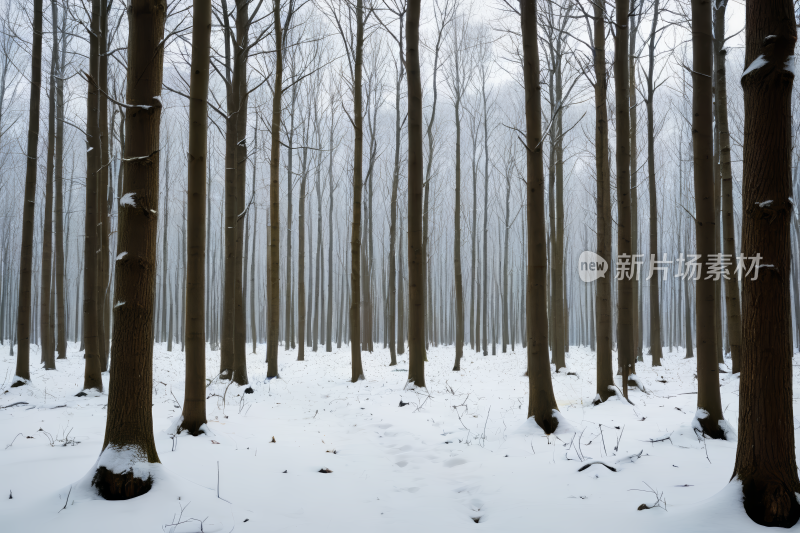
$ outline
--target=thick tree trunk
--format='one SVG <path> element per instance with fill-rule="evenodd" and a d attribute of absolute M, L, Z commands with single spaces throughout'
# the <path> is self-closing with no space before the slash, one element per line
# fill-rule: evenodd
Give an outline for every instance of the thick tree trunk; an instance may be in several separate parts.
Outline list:
<path fill-rule="evenodd" d="M 696 417 L 705 434 L 718 440 L 725 437 L 719 387 L 719 373 L 717 357 L 714 305 L 716 305 L 714 282 L 707 274 L 711 260 L 710 255 L 715 253 L 715 238 L 718 216 L 715 210 L 715 180 L 713 163 L 712 98 L 712 56 L 713 48 L 711 20 L 711 7 L 707 0 L 692 0 L 693 42 L 693 73 L 692 128 L 696 215 L 697 252 L 701 257 L 700 276 L 696 283 L 698 410 Z"/>
<path fill-rule="evenodd" d="M 529 391 L 528 418 L 533 417 L 538 425 L 549 435 L 557 429 L 558 419 L 555 414 L 558 409 L 553 392 L 550 370 L 548 343 L 546 291 L 547 287 L 547 275 L 544 200 L 544 175 L 541 145 L 541 94 L 536 0 L 524 0 L 520 3 L 525 95 L 527 182 L 528 274 L 527 281 L 527 299 L 528 369 Z"/>
<path fill-rule="evenodd" d="M 114 300 L 114 322 L 111 369 L 106 430 L 103 448 L 92 483 L 105 499 L 129 499 L 147 492 L 154 481 L 148 464 L 160 462 L 154 442 L 152 412 L 152 340 L 157 232 L 159 162 L 161 105 L 160 101 L 163 65 L 163 46 L 166 3 L 132 0 L 128 14 L 130 45 L 128 49 L 127 102 L 130 106 L 126 123 L 125 182 L 121 192 Z"/>
<path fill-rule="evenodd" d="M 742 253 L 747 257 L 762 256 L 758 279 L 748 276 L 743 281 L 743 308 L 739 432 L 734 476 L 743 484 L 745 510 L 756 523 L 768 526 L 793 527 L 800 515 L 796 494 L 800 489 L 796 464 L 792 406 L 792 341 L 789 294 L 791 249 L 790 227 L 793 210 L 791 182 L 791 114 L 794 73 L 790 70 L 797 38 L 792 2 L 788 0 L 771 0 L 763 2 L 749 2 L 746 7 L 746 69 L 742 79 L 745 112 L 744 141 L 743 201 L 744 209 Z"/>

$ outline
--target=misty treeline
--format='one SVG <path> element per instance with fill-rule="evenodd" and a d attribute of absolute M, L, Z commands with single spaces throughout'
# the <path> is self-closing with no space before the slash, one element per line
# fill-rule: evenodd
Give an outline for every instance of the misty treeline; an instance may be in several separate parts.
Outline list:
<path fill-rule="evenodd" d="M 268 379 L 279 377 L 279 360 L 288 351 L 299 360 L 349 345 L 354 383 L 370 375 L 360 353 L 388 348 L 387 365 L 409 351 L 408 386 L 424 387 L 427 346 L 453 346 L 454 372 L 463 358 L 526 352 L 530 390 L 528 413 L 549 434 L 560 424 L 549 372 L 567 372 L 570 346 L 590 346 L 597 354 L 597 403 L 641 386 L 634 368 L 681 348 L 697 361 L 698 409 L 694 422 L 708 438 L 734 439 L 720 406 L 719 371 L 741 373 L 739 439 L 735 476 L 743 482 L 746 510 L 757 523 L 792 525 L 800 515 L 791 405 L 791 355 L 800 333 L 800 224 L 792 198 L 800 197 L 799 98 L 793 83 L 798 2 L 783 0 L 728 5 L 727 1 L 618 0 L 614 3 L 568 1 L 364 0 L 153 1 L 4 0 L 0 5 L 0 184 L 3 203 L 0 338 L 17 356 L 16 387 L 29 384 L 32 363 L 56 370 L 69 341 L 86 351 L 84 390 L 103 388 L 101 373 L 111 372 L 105 447 L 93 482 L 105 498 L 130 498 L 147 491 L 153 481 L 108 469 L 106 455 L 133 445 L 137 462 L 157 463 L 150 409 L 153 342 L 186 356 L 186 391 L 182 427 L 192 434 L 203 431 L 207 374 L 248 386 L 246 355 L 267 344 Z M 592 250 L 611 264 L 606 275 L 588 284 L 580 280 L 578 256 Z M 642 257 L 642 276 L 616 276 L 614 257 Z M 738 255 L 762 257 L 756 280 L 735 274 Z M 699 256 L 698 277 L 680 275 L 689 255 Z M 220 351 L 220 368 L 205 369 L 205 351 Z M 715 257 L 728 257 L 722 276 L 709 276 Z M 652 256 L 670 267 L 648 278 Z M 30 345 L 38 345 L 42 361 L 30 361 Z"/>

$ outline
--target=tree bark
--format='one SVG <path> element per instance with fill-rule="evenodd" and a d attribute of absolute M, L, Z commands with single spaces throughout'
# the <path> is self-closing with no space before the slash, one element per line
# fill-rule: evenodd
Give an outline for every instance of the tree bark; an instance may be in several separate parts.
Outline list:
<path fill-rule="evenodd" d="M 154 481 L 148 464 L 159 462 L 153 435 L 152 400 L 153 309 L 154 305 L 157 245 L 157 227 L 161 104 L 160 99 L 163 70 L 163 46 L 166 3 L 141 0 L 131 0 L 128 16 L 130 32 L 128 53 L 127 102 L 130 106 L 126 122 L 125 177 L 120 203 L 116 275 L 115 279 L 113 336 L 107 423 L 103 448 L 92 483 L 105 499 L 129 499 L 148 492 Z"/>
<path fill-rule="evenodd" d="M 63 226 L 64 212 L 63 187 L 64 131 L 64 89 L 63 76 L 65 64 L 65 50 L 61 49 L 58 64 L 56 80 L 56 138 L 55 183 L 56 187 L 55 200 L 55 237 L 56 241 L 55 252 L 57 323 L 57 345 L 58 359 L 66 359 L 67 347 L 67 326 L 65 284 L 64 230 Z M 66 13 L 61 18 L 61 39 L 66 31 Z M 53 3 L 53 19 L 57 20 L 57 3 Z"/>
<path fill-rule="evenodd" d="M 280 16 L 280 0 L 273 0 L 275 47 L 275 82 L 273 96 L 271 131 L 270 172 L 270 197 L 268 259 L 268 304 L 267 375 L 268 379 L 279 377 L 278 372 L 279 300 L 279 208 L 280 194 L 279 187 L 280 165 L 280 140 L 281 110 L 283 90 L 282 84 L 283 76 L 283 57 L 284 39 Z"/>
<path fill-rule="evenodd" d="M 408 102 L 408 241 L 409 297 L 408 337 L 409 349 L 409 366 L 408 383 L 420 387 L 426 387 L 424 370 L 425 360 L 425 281 L 427 261 L 423 244 L 423 159 L 422 136 L 422 93 L 419 50 L 420 0 L 409 0 L 406 27 L 406 58 Z"/>
<path fill-rule="evenodd" d="M 42 341 L 41 345 L 42 357 L 45 370 L 55 370 L 55 339 L 50 335 L 51 327 L 51 283 L 52 277 L 53 197 L 53 191 L 55 148 L 55 85 L 56 67 L 58 63 L 57 12 L 57 7 L 55 1 L 52 5 L 52 29 L 53 39 L 49 85 L 48 138 L 47 153 L 44 214 L 44 223 L 42 243 L 40 294 L 40 316 Z"/>
<path fill-rule="evenodd" d="M 525 100 L 527 181 L 527 227 L 528 231 L 527 324 L 528 345 L 527 350 L 529 390 L 528 417 L 533 417 L 538 425 L 549 435 L 557 429 L 558 419 L 555 414 L 558 409 L 553 392 L 549 361 L 546 294 L 547 288 L 547 273 L 544 198 L 544 180 L 543 157 L 541 147 L 542 136 L 541 117 L 541 94 L 536 0 L 522 0 L 520 4 Z M 484 274 L 487 265 L 484 261 Z"/>
<path fill-rule="evenodd" d="M 102 390 L 103 386 L 101 376 L 100 344 L 97 316 L 98 308 L 96 283 L 98 272 L 98 251 L 97 229 L 98 217 L 97 206 L 100 157 L 100 138 L 98 109 L 99 101 L 97 80 L 99 48 L 99 0 L 92 0 L 90 46 L 90 74 L 87 103 L 87 135 L 88 139 L 86 193 L 86 209 L 84 233 L 84 278 L 83 282 L 84 304 L 84 313 L 83 324 L 85 348 L 85 359 L 84 390 L 91 389 Z"/>
<path fill-rule="evenodd" d="M 655 0 L 652 21 L 652 26 L 648 48 L 649 52 L 648 58 L 647 91 L 646 109 L 647 115 L 648 159 L 649 211 L 649 242 L 651 258 L 651 262 L 659 260 L 658 235 L 658 218 L 657 195 L 655 168 L 655 139 L 654 106 L 655 79 L 654 79 L 656 32 L 660 13 L 659 8 L 659 0 Z M 652 358 L 652 366 L 661 366 L 662 352 L 661 324 L 659 290 L 660 279 L 656 271 L 649 281 L 650 347 Z"/>
<path fill-rule="evenodd" d="M 193 4 L 192 53 L 190 92 L 187 197 L 187 234 L 188 258 L 186 266 L 185 367 L 185 395 L 180 429 L 184 429 L 196 437 L 206 422 L 205 309 L 206 227 L 206 205 L 207 195 L 206 168 L 208 157 L 208 129 L 207 104 L 210 70 L 211 0 L 198 0 Z"/>
<path fill-rule="evenodd" d="M 727 3 L 723 1 L 716 1 L 715 22 L 716 88 L 717 113 L 716 120 L 719 136 L 720 167 L 722 180 L 723 242 L 723 253 L 730 257 L 731 262 L 735 260 L 736 256 L 734 221 L 733 186 L 731 163 L 731 151 L 727 104 L 726 51 L 723 45 L 725 36 L 725 20 Z M 741 364 L 742 336 L 742 320 L 740 308 L 740 297 L 739 284 L 731 268 L 727 268 L 727 278 L 724 282 L 725 288 L 726 319 L 732 362 L 732 373 L 739 373 Z"/>
<path fill-rule="evenodd" d="M 696 283 L 698 412 L 696 416 L 705 434 L 716 439 L 725 439 L 725 433 L 720 424 L 723 419 L 719 388 L 714 306 L 716 306 L 714 280 L 707 278 L 708 267 L 711 262 L 710 255 L 715 253 L 715 236 L 718 218 L 715 208 L 715 181 L 713 156 L 712 105 L 712 57 L 713 47 L 711 21 L 711 7 L 708 0 L 691 0 L 693 28 L 693 65 L 692 128 L 696 214 L 695 226 L 697 239 L 697 252 L 701 257 L 700 276 Z"/>
<path fill-rule="evenodd" d="M 749 2 L 746 7 L 745 72 L 741 81 L 744 92 L 743 240 L 742 251 L 745 257 L 762 256 L 758 279 L 746 275 L 743 284 L 743 314 L 739 430 L 736 460 L 733 477 L 742 482 L 745 511 L 757 524 L 791 528 L 798 520 L 800 509 L 795 494 L 800 491 L 796 464 L 792 406 L 792 337 L 789 294 L 791 250 L 790 228 L 793 209 L 791 181 L 791 114 L 794 73 L 789 70 L 797 39 L 796 21 L 791 0 L 771 0 L 763 2 Z"/>
<path fill-rule="evenodd" d="M 594 58 L 595 84 L 594 88 L 596 113 L 595 122 L 595 162 L 597 186 L 596 200 L 597 210 L 597 254 L 611 265 L 612 239 L 611 197 L 607 95 L 607 69 L 605 57 L 606 32 L 605 23 L 606 12 L 603 5 L 595 3 L 593 8 L 594 20 Z M 612 331 L 611 272 L 607 272 L 604 276 L 598 278 L 596 286 L 597 372 L 597 395 L 594 403 L 606 401 L 614 392 L 612 357 Z"/>
<path fill-rule="evenodd" d="M 616 0 L 616 24 L 617 28 L 614 69 L 617 119 L 617 147 L 616 151 L 618 224 L 617 253 L 619 257 L 630 256 L 632 251 L 631 218 L 630 150 L 629 79 L 629 74 L 627 58 L 629 12 L 629 0 Z M 628 377 L 632 372 L 635 361 L 633 354 L 633 337 L 632 333 L 633 323 L 633 281 L 628 277 L 636 274 L 628 270 L 617 283 L 618 329 L 618 352 L 622 367 L 623 395 L 628 398 Z"/>
<path fill-rule="evenodd" d="M 355 14 L 356 20 L 356 28 L 353 89 L 353 114 L 354 136 L 353 167 L 353 203 L 351 241 L 351 291 L 350 314 L 351 372 L 351 382 L 356 382 L 364 378 L 361 356 L 360 303 L 361 293 L 361 233 L 362 203 L 363 129 L 362 96 L 363 45 L 364 37 L 364 13 L 363 0 L 356 0 Z"/>
<path fill-rule="evenodd" d="M 15 377 L 11 387 L 24 385 L 30 381 L 29 355 L 30 351 L 32 262 L 33 257 L 34 212 L 36 193 L 37 163 L 39 132 L 39 121 L 41 86 L 42 20 L 42 0 L 33 0 L 33 39 L 32 43 L 29 116 L 25 183 L 20 260 L 20 276 L 18 298 L 17 329 L 16 333 L 19 344 L 17 354 Z"/>

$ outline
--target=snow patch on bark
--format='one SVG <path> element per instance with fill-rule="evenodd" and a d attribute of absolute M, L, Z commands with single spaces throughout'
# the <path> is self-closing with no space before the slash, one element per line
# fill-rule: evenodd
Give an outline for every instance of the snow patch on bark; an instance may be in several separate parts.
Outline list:
<path fill-rule="evenodd" d="M 742 75 L 742 78 L 754 71 L 768 64 L 768 62 L 763 55 L 761 55 L 753 61 L 745 70 Z"/>
<path fill-rule="evenodd" d="M 135 195 L 134 191 L 126 194 L 121 198 L 119 203 L 122 208 L 122 206 L 137 207 L 134 199 Z"/>
<path fill-rule="evenodd" d="M 95 470 L 103 467 L 115 474 L 120 474 L 131 471 L 134 477 L 140 479 L 144 480 L 151 478 L 155 479 L 154 475 L 160 464 L 147 462 L 147 453 L 138 446 L 132 445 L 121 446 L 109 445 L 103 451 L 98 459 Z"/>
<path fill-rule="evenodd" d="M 119 261 L 127 255 L 127 252 L 122 252 L 117 256 L 116 261 Z"/>

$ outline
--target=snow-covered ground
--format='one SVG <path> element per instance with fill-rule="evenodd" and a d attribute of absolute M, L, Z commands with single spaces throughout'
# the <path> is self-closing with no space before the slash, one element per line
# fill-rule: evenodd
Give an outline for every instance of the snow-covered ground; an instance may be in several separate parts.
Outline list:
<path fill-rule="evenodd" d="M 663 368 L 651 368 L 649 355 L 636 368 L 647 392 L 632 391 L 633 406 L 616 399 L 594 408 L 595 358 L 588 348 L 570 348 L 568 373 L 553 374 L 555 396 L 566 423 L 556 436 L 545 436 L 526 416 L 525 350 L 485 357 L 466 349 L 461 372 L 452 372 L 454 347 L 431 348 L 426 367 L 427 391 L 404 391 L 408 365 L 407 353 L 391 368 L 387 349 L 364 355 L 365 381 L 351 385 L 348 347 L 330 353 L 306 351 L 306 362 L 296 362 L 296 351 L 279 350 L 281 379 L 266 382 L 265 346 L 247 357 L 253 395 L 215 380 L 208 389 L 207 409 L 211 436 L 171 435 L 183 398 L 184 357 L 179 349 L 167 353 L 165 345 L 156 345 L 153 405 L 155 438 L 161 462 L 153 490 L 131 501 L 107 502 L 84 490 L 103 443 L 107 395 L 75 398 L 83 382 L 83 358 L 71 343 L 67 361 L 57 360 L 58 371 L 33 370 L 31 386 L 9 389 L 15 363 L 6 346 L 0 348 L 0 376 L 6 376 L 0 392 L 0 530 L 4 532 L 199 532 L 224 532 L 335 531 L 360 532 L 551 531 L 754 531 L 760 529 L 743 513 L 737 484 L 729 484 L 737 443 L 699 439 L 691 428 L 696 406 L 695 359 L 684 360 L 682 351 L 666 354 Z M 738 418 L 738 376 L 721 373 L 723 406 L 727 421 L 736 429 Z M 219 352 L 207 354 L 208 379 L 218 372 Z M 595 464 L 580 472 L 581 465 L 599 460 L 617 471 Z M 638 511 L 640 504 L 655 505 L 660 507 Z M 40 359 L 34 346 L 31 361 Z"/>

